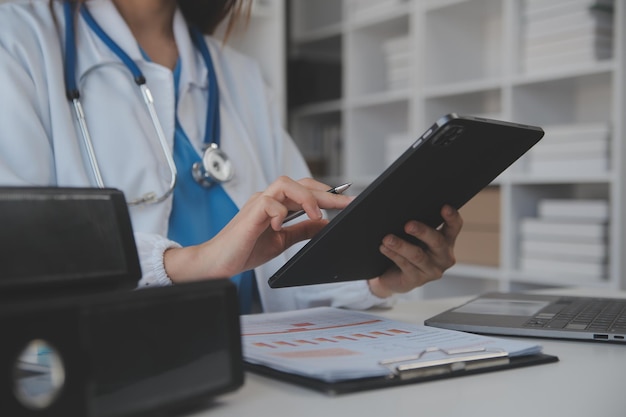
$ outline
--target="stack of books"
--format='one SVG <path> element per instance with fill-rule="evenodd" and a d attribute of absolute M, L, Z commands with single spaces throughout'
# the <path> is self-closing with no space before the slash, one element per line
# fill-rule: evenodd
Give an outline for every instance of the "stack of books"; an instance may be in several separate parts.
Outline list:
<path fill-rule="evenodd" d="M 378 16 L 379 14 L 408 1 L 409 0 L 347 0 L 346 6 L 347 13 L 352 17 L 358 19 Z"/>
<path fill-rule="evenodd" d="M 525 158 L 528 173 L 532 175 L 545 175 L 559 177 L 564 177 L 583 174 L 590 175 L 599 175 L 608 173 L 610 166 L 610 128 L 608 123 L 590 123 L 586 124 L 553 125 L 544 127 L 545 133 L 544 138 L 534 147 L 528 153 Z"/>
<path fill-rule="evenodd" d="M 613 0 L 524 0 L 523 5 L 523 11 L 522 36 L 521 43 L 523 54 L 521 66 L 527 72 L 542 71 L 556 67 L 584 65 L 612 58 L 613 54 Z"/>
<path fill-rule="evenodd" d="M 388 90 L 392 90 L 405 89 L 409 87 L 411 75 L 411 45 L 409 36 L 403 36 L 401 37 L 391 38 L 384 42 L 383 48 L 386 65 L 386 86 Z"/>
<path fill-rule="evenodd" d="M 564 275 L 588 278 L 596 280 L 606 278 L 608 266 L 608 238 L 609 204 L 607 200 L 597 199 L 543 199 L 538 202 L 538 218 L 523 218 L 520 225 L 520 267 L 522 271 L 537 272 L 553 275 Z"/>

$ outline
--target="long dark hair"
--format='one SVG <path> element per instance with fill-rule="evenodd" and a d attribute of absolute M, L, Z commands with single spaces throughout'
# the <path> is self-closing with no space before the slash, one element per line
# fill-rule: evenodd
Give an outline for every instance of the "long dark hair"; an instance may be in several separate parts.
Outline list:
<path fill-rule="evenodd" d="M 226 30 L 226 35 L 230 32 L 238 19 L 243 16 L 248 19 L 252 0 L 207 0 L 203 1 L 195 0 L 177 0 L 178 5 L 189 24 L 196 26 L 205 33 L 212 34 L 221 22 L 227 18 L 229 19 Z"/>

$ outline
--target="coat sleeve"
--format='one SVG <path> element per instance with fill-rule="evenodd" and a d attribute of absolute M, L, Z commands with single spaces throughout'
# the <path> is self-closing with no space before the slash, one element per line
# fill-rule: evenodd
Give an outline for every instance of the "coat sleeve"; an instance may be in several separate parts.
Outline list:
<path fill-rule="evenodd" d="M 135 237 L 141 268 L 142 272 L 142 276 L 138 283 L 138 288 L 143 288 L 153 286 L 165 286 L 173 284 L 166 273 L 163 262 L 163 254 L 167 249 L 181 247 L 178 243 L 169 240 L 157 234 L 136 232 Z"/>

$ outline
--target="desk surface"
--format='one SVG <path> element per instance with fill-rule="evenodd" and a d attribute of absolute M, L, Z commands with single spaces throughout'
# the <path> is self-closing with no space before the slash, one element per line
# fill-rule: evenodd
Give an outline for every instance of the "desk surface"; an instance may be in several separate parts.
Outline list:
<path fill-rule="evenodd" d="M 341 416 L 375 417 L 400 416 L 489 416 L 504 415 L 508 417 L 523 416 L 626 416 L 626 345 L 552 340 L 541 340 L 545 353 L 558 356 L 560 361 L 555 363 L 389 388 L 331 397 L 318 392 L 247 372 L 244 386 L 236 392 L 220 396 L 209 408 L 188 415 L 193 417 L 250 416 L 296 416 L 300 417 Z M 395 319 L 421 324 L 427 318 L 463 302 L 466 298 L 445 299 L 405 302 L 400 303 L 390 310 L 373 312 Z M 626 292 L 617 296 L 626 297 Z"/>

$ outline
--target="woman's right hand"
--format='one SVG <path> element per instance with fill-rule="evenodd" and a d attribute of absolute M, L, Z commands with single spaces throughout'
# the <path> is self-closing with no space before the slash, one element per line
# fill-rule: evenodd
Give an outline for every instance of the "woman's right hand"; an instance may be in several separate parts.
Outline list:
<path fill-rule="evenodd" d="M 229 277 L 258 266 L 277 256 L 293 244 L 311 238 L 329 222 L 322 217 L 322 209 L 343 209 L 352 201 L 352 197 L 327 192 L 330 186 L 309 178 L 297 181 L 284 176 L 279 178 L 264 191 L 253 195 L 230 222 L 212 239 L 199 245 L 182 248 L 175 248 L 167 250 L 164 255 L 164 264 L 166 272 L 173 282 L 180 282 L 205 279 Z M 283 222 L 290 211 L 304 210 L 309 219 L 284 227 Z"/>

